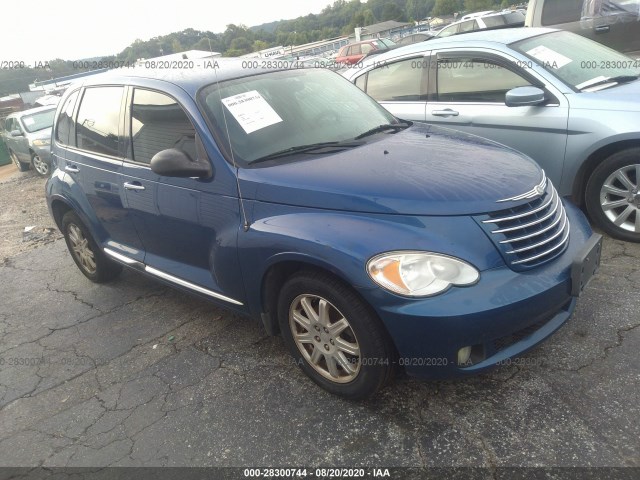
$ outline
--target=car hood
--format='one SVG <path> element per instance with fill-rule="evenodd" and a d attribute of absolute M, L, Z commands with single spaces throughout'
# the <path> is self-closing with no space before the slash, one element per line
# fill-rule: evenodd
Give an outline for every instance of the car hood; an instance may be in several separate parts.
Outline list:
<path fill-rule="evenodd" d="M 246 199 L 305 207 L 371 213 L 422 215 L 467 215 L 499 210 L 513 205 L 495 202 L 528 192 L 541 181 L 542 175 L 540 168 L 525 155 L 483 138 L 433 126 L 415 123 L 412 127 L 397 133 L 383 133 L 369 139 L 368 144 L 327 155 L 303 155 L 301 160 L 268 167 L 258 167 L 239 170 L 240 189 Z"/>
<path fill-rule="evenodd" d="M 52 128 L 50 127 L 45 129 L 39 130 L 35 132 L 29 133 L 27 133 L 28 138 L 32 141 L 38 139 L 49 139 L 51 138 Z"/>
<path fill-rule="evenodd" d="M 571 95 L 570 102 L 571 108 L 582 109 L 618 111 L 631 111 L 640 112 L 640 79 L 629 83 L 623 84 L 594 92 L 582 92 Z"/>

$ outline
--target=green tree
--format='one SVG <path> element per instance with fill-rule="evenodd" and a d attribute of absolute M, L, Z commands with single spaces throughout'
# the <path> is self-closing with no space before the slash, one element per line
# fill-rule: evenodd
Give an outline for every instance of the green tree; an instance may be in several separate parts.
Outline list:
<path fill-rule="evenodd" d="M 260 40 L 256 40 L 253 42 L 252 49 L 254 51 L 258 51 L 266 49 L 270 46 L 267 42 Z"/>
<path fill-rule="evenodd" d="M 494 8 L 494 0 L 464 0 L 464 9 L 470 12 L 474 12 L 490 10 Z"/>
<path fill-rule="evenodd" d="M 435 4 L 431 13 L 436 16 L 439 15 L 447 15 L 452 14 L 460 10 L 460 2 L 457 0 L 436 0 Z"/>
<path fill-rule="evenodd" d="M 381 20 L 386 21 L 391 20 L 402 21 L 406 18 L 402 10 L 396 4 L 392 3 L 387 3 L 384 7 L 382 11 Z"/>

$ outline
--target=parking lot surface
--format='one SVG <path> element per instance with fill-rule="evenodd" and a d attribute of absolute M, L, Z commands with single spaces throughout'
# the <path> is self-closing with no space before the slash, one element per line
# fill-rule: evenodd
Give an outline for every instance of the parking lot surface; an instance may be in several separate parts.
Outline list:
<path fill-rule="evenodd" d="M 2 293 L 0 320 L 0 466 L 261 466 L 484 467 L 490 479 L 499 467 L 640 467 L 640 313 L 640 245 L 605 239 L 602 267 L 580 300 L 573 318 L 554 336 L 536 350 L 488 374 L 464 380 L 423 382 L 402 376 L 375 399 L 362 403 L 345 402 L 316 387 L 291 361 L 280 338 L 267 337 L 261 326 L 127 270 L 113 284 L 93 285 L 77 269 L 59 236 L 44 242 L 19 236 L 14 227 L 7 243 L 18 242 L 20 248 L 5 248 L 0 256 Z M 30 174 L 17 186 L 14 176 L 0 183 L 0 195 L 5 210 L 20 188 L 39 191 L 41 180 Z M 29 222 L 19 208 L 12 222 L 21 228 Z M 43 209 L 45 195 L 42 191 L 37 208 Z"/>

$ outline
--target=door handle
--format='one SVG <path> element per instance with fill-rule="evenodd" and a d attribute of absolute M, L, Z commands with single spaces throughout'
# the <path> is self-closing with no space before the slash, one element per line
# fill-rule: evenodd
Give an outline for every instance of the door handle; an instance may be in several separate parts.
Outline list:
<path fill-rule="evenodd" d="M 145 190 L 145 187 L 138 182 L 128 183 L 130 182 L 125 182 L 124 184 L 124 188 L 128 190 L 133 190 L 140 191 Z"/>
<path fill-rule="evenodd" d="M 449 109 L 445 109 L 443 110 L 434 110 L 430 113 L 435 116 L 447 117 L 450 116 L 458 116 L 460 112 Z"/>
<path fill-rule="evenodd" d="M 596 26 L 594 29 L 595 33 L 605 33 L 610 31 L 610 26 L 608 25 L 599 25 L 601 26 Z"/>
<path fill-rule="evenodd" d="M 70 173 L 77 173 L 79 172 L 79 168 L 77 166 L 73 165 L 66 165 L 64 171 Z"/>

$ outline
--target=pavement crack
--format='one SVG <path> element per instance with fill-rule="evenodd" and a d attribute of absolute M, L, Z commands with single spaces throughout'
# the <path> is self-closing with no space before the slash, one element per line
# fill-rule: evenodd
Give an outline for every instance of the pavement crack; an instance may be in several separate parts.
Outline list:
<path fill-rule="evenodd" d="M 72 295 L 75 301 L 80 303 L 86 306 L 103 314 L 106 313 L 91 303 L 84 300 L 84 299 L 80 298 L 79 293 L 71 290 L 62 290 L 52 287 L 50 283 L 47 283 L 46 288 L 48 291 L 63 294 L 68 294 Z"/>

